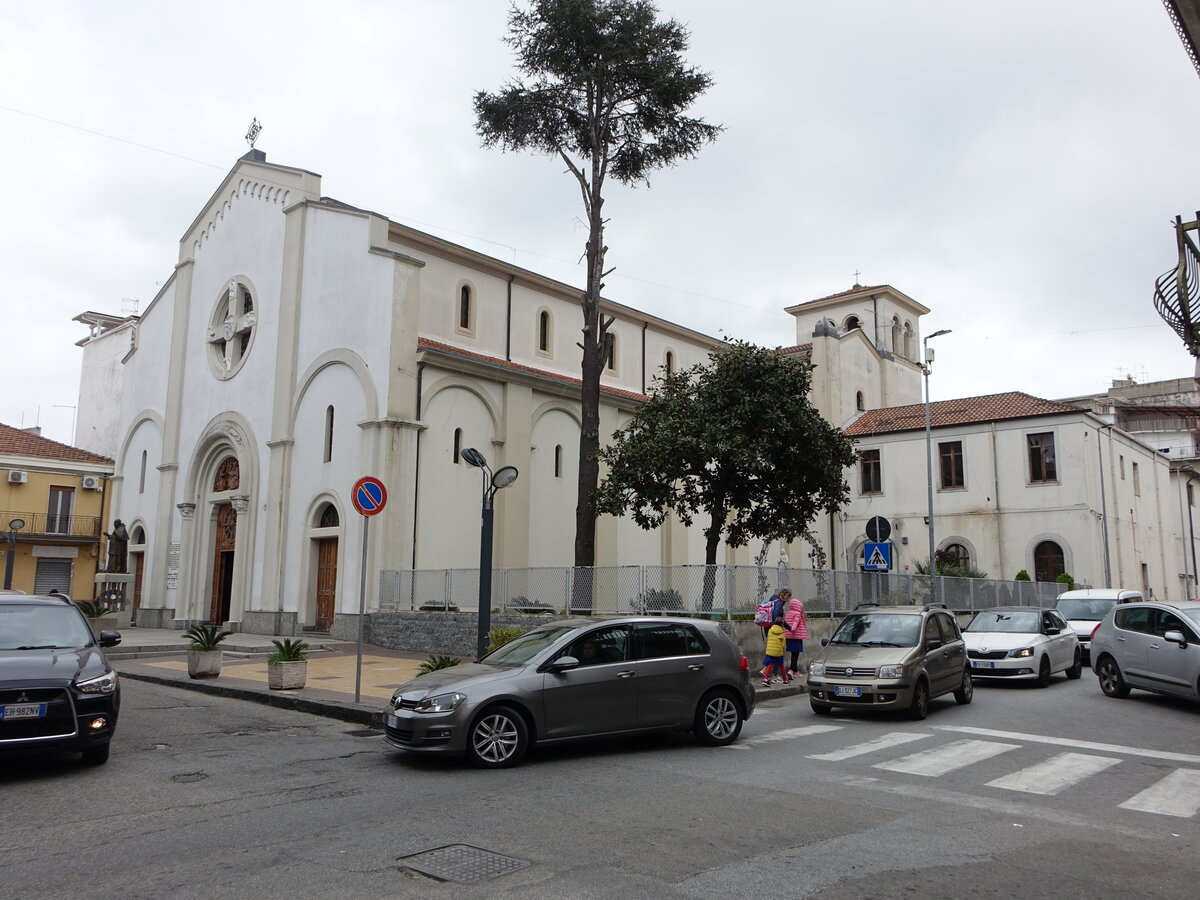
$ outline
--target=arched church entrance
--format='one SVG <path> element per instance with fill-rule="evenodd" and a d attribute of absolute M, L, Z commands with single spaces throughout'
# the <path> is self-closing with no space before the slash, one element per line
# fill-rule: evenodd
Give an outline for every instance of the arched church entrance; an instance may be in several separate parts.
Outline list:
<path fill-rule="evenodd" d="M 331 537 L 327 530 L 323 536 L 314 538 L 317 559 L 316 576 L 315 618 L 314 627 L 317 632 L 328 632 L 332 628 L 336 606 L 337 568 L 339 540 L 335 532 Z M 336 530 L 340 524 L 337 508 L 327 503 L 322 509 L 317 524 L 317 528 Z"/>
<path fill-rule="evenodd" d="M 215 517 L 216 531 L 215 535 L 210 613 L 210 621 L 214 624 L 221 625 L 229 620 L 231 608 L 236 539 L 236 515 L 232 503 L 222 503 L 215 506 Z"/>
<path fill-rule="evenodd" d="M 136 624 L 138 611 L 141 605 L 145 562 L 146 536 L 144 529 L 140 526 L 135 526 L 131 534 L 131 540 L 128 550 L 134 576 L 132 595 L 131 618 L 131 624 Z"/>

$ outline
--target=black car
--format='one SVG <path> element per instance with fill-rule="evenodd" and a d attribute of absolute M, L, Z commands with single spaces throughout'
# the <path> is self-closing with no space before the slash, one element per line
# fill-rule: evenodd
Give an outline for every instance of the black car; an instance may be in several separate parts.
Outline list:
<path fill-rule="evenodd" d="M 48 596 L 0 594 L 0 751 L 81 751 L 84 763 L 101 764 L 107 760 L 118 717 L 120 698 L 118 677 L 105 658 L 102 647 L 116 646 L 121 640 L 119 632 L 102 632 L 98 643 L 84 615 L 66 595 Z"/>

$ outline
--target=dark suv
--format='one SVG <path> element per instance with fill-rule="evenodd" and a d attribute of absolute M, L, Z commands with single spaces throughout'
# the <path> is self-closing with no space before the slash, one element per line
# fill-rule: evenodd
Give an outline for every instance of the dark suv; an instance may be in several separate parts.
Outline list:
<path fill-rule="evenodd" d="M 118 716 L 120 696 L 117 673 L 110 667 L 101 648 L 114 646 L 121 641 L 119 632 L 102 632 L 97 643 L 85 616 L 66 595 L 50 596 L 0 594 L 0 751 L 36 750 L 81 752 L 85 763 L 102 765 L 107 759 Z"/>

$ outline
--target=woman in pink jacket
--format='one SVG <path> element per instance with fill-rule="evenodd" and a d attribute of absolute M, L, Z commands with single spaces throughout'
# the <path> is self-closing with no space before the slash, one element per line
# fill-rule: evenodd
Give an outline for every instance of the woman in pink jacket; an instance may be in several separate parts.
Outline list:
<path fill-rule="evenodd" d="M 791 656 L 788 670 L 793 678 L 800 670 L 799 658 L 803 650 L 803 642 L 808 636 L 803 604 L 799 599 L 793 596 L 788 602 L 788 606 L 784 616 L 784 621 L 786 644 L 786 650 Z"/>

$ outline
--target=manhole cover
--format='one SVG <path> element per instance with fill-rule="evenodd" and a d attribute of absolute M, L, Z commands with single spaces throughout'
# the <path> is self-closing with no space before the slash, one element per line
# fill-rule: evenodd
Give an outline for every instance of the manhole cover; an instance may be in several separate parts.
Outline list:
<path fill-rule="evenodd" d="M 450 881 L 464 884 L 475 883 L 503 876 L 527 867 L 528 862 L 464 844 L 453 844 L 397 859 L 403 866 L 441 881 Z"/>

